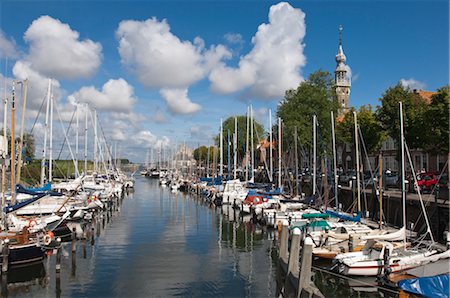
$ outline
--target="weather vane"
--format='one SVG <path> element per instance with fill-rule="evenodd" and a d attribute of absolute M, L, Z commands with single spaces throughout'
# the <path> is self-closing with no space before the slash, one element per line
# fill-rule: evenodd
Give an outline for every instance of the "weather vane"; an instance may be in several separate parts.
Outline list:
<path fill-rule="evenodd" d="M 343 27 L 341 24 L 339 27 L 339 44 L 342 45 L 342 35 Z"/>

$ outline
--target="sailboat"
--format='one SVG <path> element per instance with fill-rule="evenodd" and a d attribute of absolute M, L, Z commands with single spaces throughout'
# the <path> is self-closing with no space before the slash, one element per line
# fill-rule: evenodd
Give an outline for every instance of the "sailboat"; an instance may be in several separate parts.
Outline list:
<path fill-rule="evenodd" d="M 42 261 L 44 257 L 44 253 L 39 242 L 35 239 L 31 239 L 29 233 L 27 225 L 20 231 L 14 232 L 9 230 L 6 224 L 7 215 L 3 211 L 5 201 L 3 198 L 2 203 L 2 209 L 3 220 L 2 230 L 0 233 L 0 263 L 4 262 L 3 261 L 4 246 L 8 246 L 9 253 L 8 262 L 9 267 L 22 266 Z M 11 102 L 11 139 L 15 140 L 15 85 L 18 82 L 13 82 Z M 11 165 L 11 194 L 10 198 L 13 203 L 15 202 L 15 162 L 12 162 Z M 11 160 L 15 161 L 15 142 L 10 142 L 11 148 Z M 6 124 L 4 127 L 4 140 L 6 140 Z M 7 100 L 5 100 L 5 115 L 7 110 Z M 27 84 L 27 81 L 23 82 L 19 84 Z M 1 194 L 5 199 L 5 193 Z M 4 179 L 1 183 L 5 183 Z M 6 123 L 6 116 L 5 118 L 5 125 Z"/>
<path fill-rule="evenodd" d="M 392 273 L 414 268 L 425 265 L 450 256 L 450 250 L 440 253 L 435 249 L 431 249 L 431 246 L 423 248 L 417 246 L 409 249 L 409 245 L 406 241 L 406 218 L 405 175 L 405 142 L 403 126 L 403 111 L 402 104 L 400 101 L 400 117 L 401 149 L 402 179 L 403 217 L 403 227 L 398 231 L 390 234 L 361 237 L 368 241 L 360 252 L 350 252 L 337 255 L 335 259 L 337 262 L 336 267 L 340 273 L 347 275 L 366 276 L 375 276 L 383 273 Z M 422 203 L 423 210 L 428 228 L 427 231 L 433 239 L 426 212 Z M 401 242 L 391 242 L 400 239 L 404 240 Z"/>

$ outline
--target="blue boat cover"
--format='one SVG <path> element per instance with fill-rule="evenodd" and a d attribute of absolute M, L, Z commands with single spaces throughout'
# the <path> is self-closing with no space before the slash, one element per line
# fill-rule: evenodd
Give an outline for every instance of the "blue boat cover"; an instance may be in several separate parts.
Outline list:
<path fill-rule="evenodd" d="M 51 191 L 51 189 L 49 190 L 33 190 L 29 188 L 25 188 L 25 187 L 19 184 L 17 184 L 16 187 L 16 193 L 20 193 L 32 195 L 43 194 L 48 194 L 54 196 L 62 196 L 62 194 L 60 193 Z"/>
<path fill-rule="evenodd" d="M 11 212 L 17 211 L 17 210 L 30 204 L 38 200 L 47 195 L 46 193 L 40 193 L 29 199 L 11 206 L 8 206 L 4 207 L 4 212 L 7 214 Z"/>
<path fill-rule="evenodd" d="M 200 178 L 200 181 L 204 182 L 208 182 L 207 183 L 208 186 L 215 185 L 221 185 L 222 183 L 222 177 L 220 176 L 218 176 L 214 178 L 214 180 L 213 182 L 213 178 L 205 177 Z"/>
<path fill-rule="evenodd" d="M 444 274 L 428 277 L 424 277 L 407 279 L 399 281 L 398 284 L 399 288 L 407 292 L 424 296 L 425 297 L 450 297 L 450 274 L 446 273 L 448 274 Z"/>
<path fill-rule="evenodd" d="M 326 213 L 332 215 L 330 216 L 336 217 L 349 221 L 359 222 L 361 219 L 361 213 L 358 213 L 358 215 L 356 217 L 347 215 L 345 214 L 341 214 L 341 213 L 330 210 L 327 210 Z"/>
<path fill-rule="evenodd" d="M 52 183 L 50 182 L 46 184 L 41 187 L 35 188 L 31 187 L 25 188 L 28 190 L 37 192 L 46 191 L 50 191 L 52 188 Z"/>

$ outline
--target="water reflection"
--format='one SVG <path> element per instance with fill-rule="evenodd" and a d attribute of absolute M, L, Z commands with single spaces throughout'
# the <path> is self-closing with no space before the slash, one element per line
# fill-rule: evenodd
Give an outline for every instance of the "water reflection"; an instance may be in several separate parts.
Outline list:
<path fill-rule="evenodd" d="M 136 179 L 135 191 L 127 194 L 122 203 L 115 210 L 96 215 L 89 223 L 70 223 L 80 239 L 76 244 L 76 252 L 72 252 L 71 243 L 64 244 L 61 253 L 61 271 L 58 275 L 55 269 L 56 259 L 54 254 L 48 257 L 40 267 L 24 270 L 31 276 L 22 290 L 17 290 L 9 274 L 3 294 L 18 296 L 78 296 L 103 297 L 184 296 L 207 297 L 216 296 L 239 297 L 271 297 L 278 296 L 277 281 L 278 253 L 277 232 L 252 223 L 249 216 L 242 217 L 238 211 L 228 206 L 219 207 L 206 203 L 200 198 L 178 192 L 172 192 L 170 188 L 161 188 L 155 180 L 140 177 Z M 319 274 L 315 277 L 326 296 L 354 295 L 355 291 L 349 289 L 349 285 Z"/>

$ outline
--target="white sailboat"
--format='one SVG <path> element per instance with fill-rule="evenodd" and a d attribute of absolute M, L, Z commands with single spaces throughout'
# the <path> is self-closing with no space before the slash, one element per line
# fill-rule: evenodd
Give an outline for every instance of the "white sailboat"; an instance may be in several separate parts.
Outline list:
<path fill-rule="evenodd" d="M 388 270 L 388 273 L 398 272 L 409 269 L 415 268 L 443 258 L 448 258 L 450 254 L 449 252 L 440 253 L 436 250 L 429 247 L 422 248 L 418 247 L 412 248 L 407 248 L 408 244 L 406 241 L 406 224 L 405 169 L 405 142 L 403 126 L 403 113 L 402 104 L 400 101 L 400 119 L 402 163 L 402 188 L 403 210 L 403 228 L 393 234 L 367 236 L 363 237 L 367 242 L 362 251 L 339 254 L 335 259 L 338 263 L 339 272 L 347 275 L 368 276 L 376 276 Z M 428 229 L 427 231 L 433 239 L 425 209 L 423 208 Z M 387 242 L 394 240 L 403 240 L 401 243 L 397 242 Z"/>

